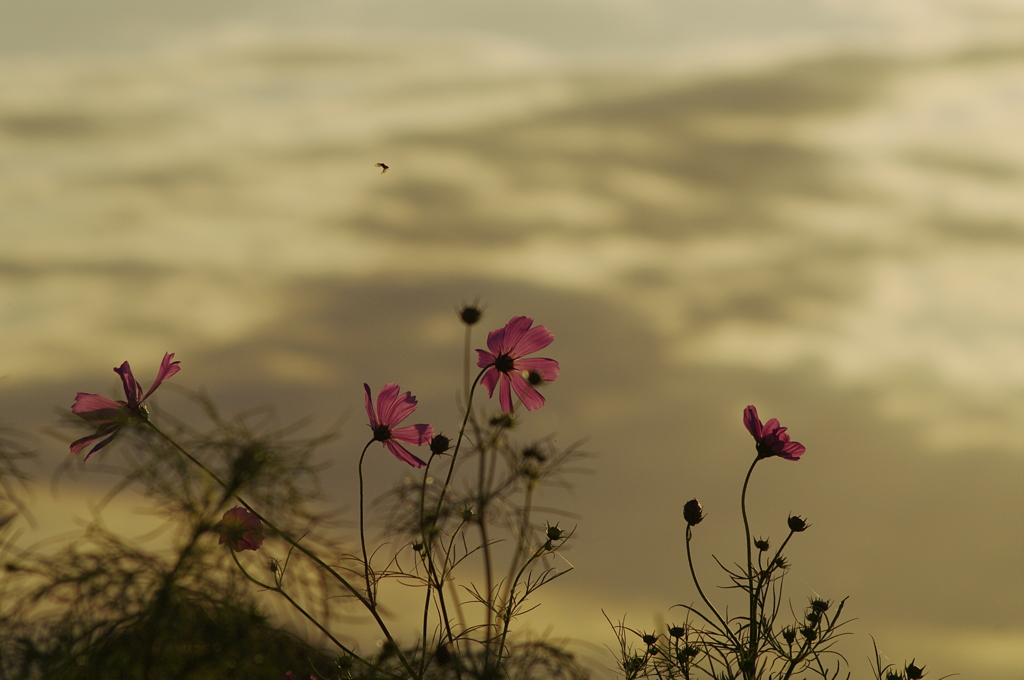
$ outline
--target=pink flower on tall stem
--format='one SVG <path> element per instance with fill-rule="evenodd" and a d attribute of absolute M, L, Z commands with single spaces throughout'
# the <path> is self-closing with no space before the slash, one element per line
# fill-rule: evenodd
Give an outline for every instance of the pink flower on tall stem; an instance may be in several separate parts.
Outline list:
<path fill-rule="evenodd" d="M 219 544 L 227 542 L 233 551 L 252 550 L 258 550 L 264 541 L 263 524 L 259 517 L 242 506 L 238 506 L 225 512 L 220 522 L 213 529 L 220 535 Z"/>
<path fill-rule="evenodd" d="M 478 368 L 490 368 L 483 376 L 481 383 L 488 391 L 489 396 L 493 396 L 494 388 L 499 385 L 499 402 L 503 412 L 512 413 L 512 390 L 520 399 L 529 411 L 543 407 L 546 399 L 535 389 L 534 383 L 554 381 L 558 377 L 559 365 L 557 361 L 547 358 L 525 358 L 525 355 L 541 350 L 553 341 L 553 336 L 542 324 L 531 328 L 533 319 L 523 316 L 513 317 L 503 328 L 490 332 L 487 341 L 488 351 L 478 349 Z"/>
<path fill-rule="evenodd" d="M 755 439 L 758 458 L 777 456 L 794 461 L 798 460 L 805 451 L 805 447 L 797 442 L 790 441 L 790 436 L 786 433 L 787 427 L 781 427 L 779 421 L 773 417 L 763 426 L 754 405 L 749 405 L 744 409 L 743 419 L 745 426 Z"/>
<path fill-rule="evenodd" d="M 422 468 L 426 466 L 425 462 L 407 450 L 400 442 L 404 442 L 418 446 L 428 445 L 433 437 L 433 427 L 427 424 L 419 424 L 402 427 L 395 427 L 417 409 L 417 400 L 408 392 L 399 395 L 399 386 L 395 383 L 387 383 L 377 396 L 376 411 L 373 405 L 370 387 L 364 383 L 366 410 L 375 441 L 381 441 L 396 458 L 416 468 Z"/>
<path fill-rule="evenodd" d="M 70 445 L 70 452 L 78 453 L 96 439 L 103 439 L 89 451 L 84 460 L 111 442 L 119 431 L 134 418 L 146 418 L 148 414 L 143 403 L 157 388 L 163 381 L 172 376 L 180 370 L 179 361 L 172 361 L 174 353 L 166 353 L 161 363 L 156 379 L 148 391 L 144 393 L 135 378 L 127 361 L 113 370 L 121 376 L 126 400 L 114 400 L 98 394 L 78 393 L 71 410 L 75 414 L 98 426 L 95 433 L 79 439 Z"/>

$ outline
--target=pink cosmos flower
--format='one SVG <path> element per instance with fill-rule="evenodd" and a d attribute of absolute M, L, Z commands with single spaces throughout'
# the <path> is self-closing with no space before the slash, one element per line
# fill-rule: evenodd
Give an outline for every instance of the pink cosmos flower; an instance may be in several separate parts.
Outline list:
<path fill-rule="evenodd" d="M 559 366 L 557 361 L 547 358 L 523 358 L 528 354 L 541 350 L 553 342 L 553 336 L 542 324 L 531 328 L 533 319 L 523 316 L 513 317 L 503 328 L 490 332 L 487 341 L 488 351 L 478 349 L 478 367 L 491 369 L 484 374 L 481 383 L 488 391 L 489 396 L 493 396 L 493 391 L 500 381 L 499 400 L 502 411 L 512 413 L 512 389 L 529 411 L 543 407 L 546 399 L 532 386 L 542 381 L 553 381 L 558 378 Z"/>
<path fill-rule="evenodd" d="M 758 458 L 777 456 L 794 461 L 799 459 L 806 449 L 803 445 L 797 442 L 790 441 L 790 436 L 786 433 L 787 427 L 780 427 L 779 421 L 773 417 L 766 424 L 762 425 L 756 409 L 753 405 L 749 405 L 744 410 L 743 419 L 745 426 L 755 439 Z"/>
<path fill-rule="evenodd" d="M 417 400 L 408 392 L 399 395 L 399 386 L 395 383 L 387 383 L 378 395 L 375 411 L 372 401 L 370 387 L 364 383 L 365 395 L 365 406 L 375 441 L 381 441 L 396 458 L 416 468 L 422 468 L 426 466 L 425 462 L 407 450 L 400 442 L 404 442 L 419 446 L 428 445 L 433 437 L 433 427 L 426 424 L 419 424 L 402 427 L 395 427 L 417 409 Z"/>
<path fill-rule="evenodd" d="M 220 535 L 219 544 L 229 543 L 230 548 L 236 551 L 246 550 L 259 550 L 264 540 L 263 523 L 257 516 L 242 506 L 238 506 L 230 510 L 226 511 L 221 520 L 213 529 Z"/>
<path fill-rule="evenodd" d="M 180 370 L 179 361 L 172 361 L 174 353 L 166 353 L 162 361 L 156 378 L 150 389 L 145 394 L 136 380 L 127 361 L 113 370 L 120 375 L 126 397 L 125 401 L 116 401 L 98 394 L 78 393 L 71 410 L 75 414 L 98 426 L 95 433 L 79 439 L 70 445 L 70 452 L 78 453 L 94 440 L 103 439 L 86 454 L 85 460 L 111 442 L 121 428 L 137 417 L 145 418 L 147 413 L 143 403 L 163 381 L 172 376 Z"/>

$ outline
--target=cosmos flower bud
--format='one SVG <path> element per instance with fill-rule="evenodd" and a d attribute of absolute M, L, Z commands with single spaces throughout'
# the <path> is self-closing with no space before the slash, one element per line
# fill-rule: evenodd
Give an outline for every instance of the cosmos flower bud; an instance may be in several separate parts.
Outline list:
<path fill-rule="evenodd" d="M 694 526 L 700 523 L 704 518 L 702 510 L 702 506 L 698 500 L 695 498 L 685 503 L 683 511 L 684 518 L 689 526 Z"/>
<path fill-rule="evenodd" d="M 822 613 L 826 611 L 830 608 L 831 602 L 827 600 L 815 599 L 811 601 L 811 608 L 816 612 Z"/>
<path fill-rule="evenodd" d="M 913 661 L 905 667 L 907 680 L 921 680 L 924 676 L 924 667 L 918 667 L 914 664 L 916 660 L 911 660 Z"/>
<path fill-rule="evenodd" d="M 671 626 L 668 631 L 670 636 L 675 638 L 679 638 L 683 637 L 686 633 L 685 627 L 679 626 Z"/>
<path fill-rule="evenodd" d="M 465 522 L 469 522 L 473 521 L 476 517 L 476 513 L 470 508 L 464 508 L 461 513 L 461 517 Z"/>
<path fill-rule="evenodd" d="M 812 628 L 809 627 L 801 629 L 801 633 L 807 640 L 812 641 L 817 638 L 817 632 Z"/>
<path fill-rule="evenodd" d="M 768 540 L 764 539 L 756 539 L 754 542 L 755 548 L 756 546 L 759 551 L 763 552 L 768 550 L 770 546 Z"/>
<path fill-rule="evenodd" d="M 564 536 L 564 531 L 557 526 L 552 526 L 548 525 L 546 529 L 546 533 L 548 540 L 552 541 L 559 540 Z"/>
<path fill-rule="evenodd" d="M 788 645 L 792 645 L 796 638 L 796 630 L 791 628 L 787 628 L 782 631 L 782 634 Z"/>
<path fill-rule="evenodd" d="M 652 634 L 646 633 L 641 636 L 644 643 L 648 645 L 648 646 L 652 646 L 656 644 L 659 636 Z"/>
<path fill-rule="evenodd" d="M 482 317 L 482 311 L 476 304 L 463 306 L 459 313 L 461 321 L 468 326 L 471 326 L 477 323 Z"/>
<path fill-rule="evenodd" d="M 433 436 L 428 447 L 433 455 L 439 455 L 444 453 L 450 448 L 450 440 L 447 436 L 440 434 Z"/>
<path fill-rule="evenodd" d="M 790 516 L 787 521 L 789 527 L 792 532 L 803 532 L 810 526 L 805 519 L 799 516 Z"/>

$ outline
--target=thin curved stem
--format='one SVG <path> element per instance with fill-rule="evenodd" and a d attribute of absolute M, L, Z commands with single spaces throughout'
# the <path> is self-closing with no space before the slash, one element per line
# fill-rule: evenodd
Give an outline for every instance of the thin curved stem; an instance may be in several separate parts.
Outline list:
<path fill-rule="evenodd" d="M 748 485 L 754 468 L 761 458 L 757 457 L 750 466 L 744 480 L 741 496 L 741 509 L 745 533 L 746 555 L 746 563 L 748 582 L 749 608 L 749 636 L 748 655 L 750 663 L 744 666 L 744 675 L 748 678 L 753 678 L 758 644 L 757 597 L 754 587 L 753 576 L 752 548 L 748 517 L 746 507 L 746 497 Z"/>
<path fill-rule="evenodd" d="M 467 400 L 467 404 L 471 403 L 470 387 L 471 349 L 472 326 L 467 324 L 466 328 L 464 342 L 463 365 L 463 376 L 465 395 Z"/>
<path fill-rule="evenodd" d="M 730 629 L 727 623 L 714 606 L 706 596 L 702 588 L 696 575 L 692 560 L 692 555 L 690 545 L 692 534 L 692 527 L 688 525 L 686 531 L 686 551 L 688 564 L 692 580 L 700 596 L 721 624 L 724 632 L 732 641 L 738 647 L 742 647 Z"/>
<path fill-rule="evenodd" d="M 390 632 L 373 603 L 366 598 L 359 590 L 333 568 L 312 552 L 257 512 L 246 500 L 236 493 L 232 493 L 235 500 L 296 549 L 301 552 L 332 576 L 362 604 L 374 619 L 379 628 L 394 648 L 402 664 L 411 677 L 416 677 L 415 671 Z M 229 486 L 214 472 L 151 422 L 148 418 L 144 422 L 159 436 L 223 487 L 230 490 Z"/>
<path fill-rule="evenodd" d="M 315 618 L 311 615 L 289 595 L 283 589 L 280 585 L 274 586 L 263 583 L 249 574 L 239 561 L 234 550 L 230 549 L 229 550 L 233 560 L 245 578 L 257 585 L 269 591 L 276 592 L 286 599 L 289 603 L 315 626 L 339 648 L 350 656 L 368 667 L 372 668 L 372 664 L 359 656 L 352 650 L 338 640 Z"/>
<path fill-rule="evenodd" d="M 364 447 L 360 457 L 358 465 L 359 497 L 359 532 L 363 559 L 365 584 L 367 597 L 371 604 L 376 604 L 375 591 L 373 587 L 372 574 L 368 552 L 366 547 L 364 515 L 365 510 L 364 495 L 363 464 L 368 447 L 376 440 L 371 439 Z"/>
<path fill-rule="evenodd" d="M 443 486 L 442 486 L 435 512 L 435 516 L 439 515 L 443 502 L 444 497 L 450 484 L 456 462 L 457 457 L 464 439 L 465 432 L 470 416 L 472 409 L 472 402 L 475 390 L 483 376 L 490 367 L 485 367 L 474 380 L 470 389 L 469 396 L 467 402 L 466 411 L 455 446 L 452 454 L 450 466 Z"/>
<path fill-rule="evenodd" d="M 426 497 L 426 489 L 430 466 L 437 456 L 432 452 L 424 469 L 423 478 L 421 485 L 419 514 L 423 556 L 427 572 L 428 595 L 427 605 L 430 601 L 429 594 L 431 585 L 435 585 L 437 589 L 438 604 L 441 614 L 441 618 L 448 640 L 454 643 L 454 637 L 447 611 L 443 590 L 443 579 L 437 574 L 432 557 L 433 546 L 428 531 L 425 509 Z M 424 630 L 426 630 L 428 612 L 425 604 L 424 617 Z M 436 516 L 431 525 L 436 523 Z M 423 644 L 426 645 L 426 637 Z"/>
<path fill-rule="evenodd" d="M 432 583 L 428 580 L 426 589 L 426 593 L 423 612 L 422 629 L 421 637 L 422 641 L 422 651 L 420 665 L 420 676 L 422 677 L 425 672 L 429 657 L 428 654 L 428 629 L 429 613 L 431 597 Z"/>
<path fill-rule="evenodd" d="M 472 399 L 476 388 L 487 369 L 483 368 L 471 385 L 467 402 L 466 411 L 455 446 L 446 479 L 439 493 L 438 498 L 434 511 L 430 517 L 428 527 L 428 518 L 425 513 L 426 489 L 428 478 L 427 472 L 435 456 L 431 455 L 424 473 L 420 497 L 420 529 L 423 542 L 423 549 L 427 565 L 429 578 L 433 578 L 441 611 L 449 641 L 455 642 L 448 617 L 444 598 L 443 579 L 438 574 L 434 566 L 433 553 L 433 538 L 432 533 L 438 522 L 446 493 L 452 477 L 457 457 L 464 439 L 466 429 L 472 410 Z"/>

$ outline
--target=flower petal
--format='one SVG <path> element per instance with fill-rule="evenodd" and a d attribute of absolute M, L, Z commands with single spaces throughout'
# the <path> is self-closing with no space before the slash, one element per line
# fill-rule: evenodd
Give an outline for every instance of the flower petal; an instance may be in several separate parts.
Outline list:
<path fill-rule="evenodd" d="M 85 457 L 83 460 L 83 462 L 87 461 L 93 454 L 102 449 L 112 442 L 115 438 L 117 433 L 116 431 L 105 439 L 94 446 Z"/>
<path fill-rule="evenodd" d="M 746 428 L 755 439 L 760 439 L 762 435 L 762 425 L 757 413 L 757 409 L 752 405 L 748 405 L 744 410 L 743 417 L 743 421 Z"/>
<path fill-rule="evenodd" d="M 109 434 L 107 438 L 95 445 L 88 453 L 83 460 L 83 462 L 88 460 L 91 455 L 103 448 L 113 441 L 120 428 L 115 425 L 102 428 L 92 435 L 87 436 L 73 442 L 70 447 L 71 452 L 76 454 L 80 452 L 91 442 Z"/>
<path fill-rule="evenodd" d="M 484 368 L 494 365 L 496 359 L 496 355 L 484 350 L 477 349 L 478 357 L 477 367 Z"/>
<path fill-rule="evenodd" d="M 518 316 L 512 318 L 503 329 L 504 333 L 501 339 L 501 349 L 494 354 L 502 354 L 511 353 L 519 345 L 525 334 L 529 331 L 533 321 L 532 317 Z M 521 356 L 528 352 L 518 352 L 515 356 Z M 490 336 L 488 345 L 491 350 L 494 351 L 490 344 Z"/>
<path fill-rule="evenodd" d="M 535 410 L 541 408 L 545 402 L 545 398 L 519 373 L 510 373 L 508 376 L 512 386 L 518 396 L 529 411 Z"/>
<path fill-rule="evenodd" d="M 383 409 L 381 409 L 381 419 L 383 423 L 392 428 L 400 423 L 415 411 L 418 403 L 415 397 L 412 396 L 410 392 L 405 392 L 393 399 L 385 417 Z"/>
<path fill-rule="evenodd" d="M 496 356 L 502 354 L 504 350 L 503 349 L 506 326 L 489 332 L 487 340 L 487 345 L 492 355 Z M 476 351 L 481 352 L 481 350 Z"/>
<path fill-rule="evenodd" d="M 805 452 L 807 447 L 797 442 L 787 442 L 780 450 L 779 456 L 788 460 L 797 461 Z"/>
<path fill-rule="evenodd" d="M 390 426 L 392 422 L 391 416 L 395 402 L 398 398 L 400 389 L 397 383 L 387 383 L 378 394 L 376 402 L 376 409 L 379 420 L 379 424 Z"/>
<path fill-rule="evenodd" d="M 499 395 L 499 403 L 503 412 L 508 413 L 513 413 L 511 394 L 510 381 L 509 374 L 503 373 L 499 373 L 500 378 Z"/>
<path fill-rule="evenodd" d="M 426 463 L 416 456 L 411 453 L 400 444 L 392 438 L 383 443 L 396 458 L 416 468 L 422 468 L 426 467 Z"/>
<path fill-rule="evenodd" d="M 180 361 L 172 361 L 175 353 L 165 353 L 156 377 L 152 386 L 139 401 L 140 404 L 153 393 L 162 382 L 180 371 Z"/>
<path fill-rule="evenodd" d="M 132 373 L 129 363 L 126 360 L 120 367 L 113 369 L 121 378 L 125 395 L 129 408 L 136 409 L 141 402 L 142 391 Z"/>
<path fill-rule="evenodd" d="M 559 365 L 557 361 L 545 358 L 519 358 L 514 361 L 513 365 L 516 370 L 530 372 L 534 372 L 540 375 L 544 381 L 549 382 L 557 379 L 559 374 Z"/>
<path fill-rule="evenodd" d="M 488 395 L 493 397 L 493 393 L 496 383 L 497 385 L 499 379 L 502 374 L 494 368 L 492 368 L 486 372 L 481 380 L 481 384 L 488 390 Z"/>
<path fill-rule="evenodd" d="M 70 452 L 75 454 L 79 453 L 88 446 L 88 444 L 104 436 L 102 433 L 96 433 L 86 436 L 74 441 L 70 446 Z"/>
<path fill-rule="evenodd" d="M 543 324 L 535 327 L 528 329 L 515 344 L 511 351 L 513 358 L 520 357 L 540 350 L 550 345 L 554 337 Z"/>
<path fill-rule="evenodd" d="M 373 407 L 371 390 L 368 384 L 364 383 L 365 397 L 365 406 L 371 429 L 375 429 L 379 423 Z"/>
<path fill-rule="evenodd" d="M 75 402 L 71 408 L 72 413 L 93 420 L 100 419 L 96 416 L 107 420 L 108 412 L 111 418 L 115 416 L 117 411 L 121 410 L 122 404 L 107 397 L 96 394 L 83 393 L 79 392 L 76 396 Z"/>
<path fill-rule="evenodd" d="M 419 446 L 428 445 L 434 434 L 432 426 L 428 424 L 417 424 L 391 430 L 391 438 Z"/>

